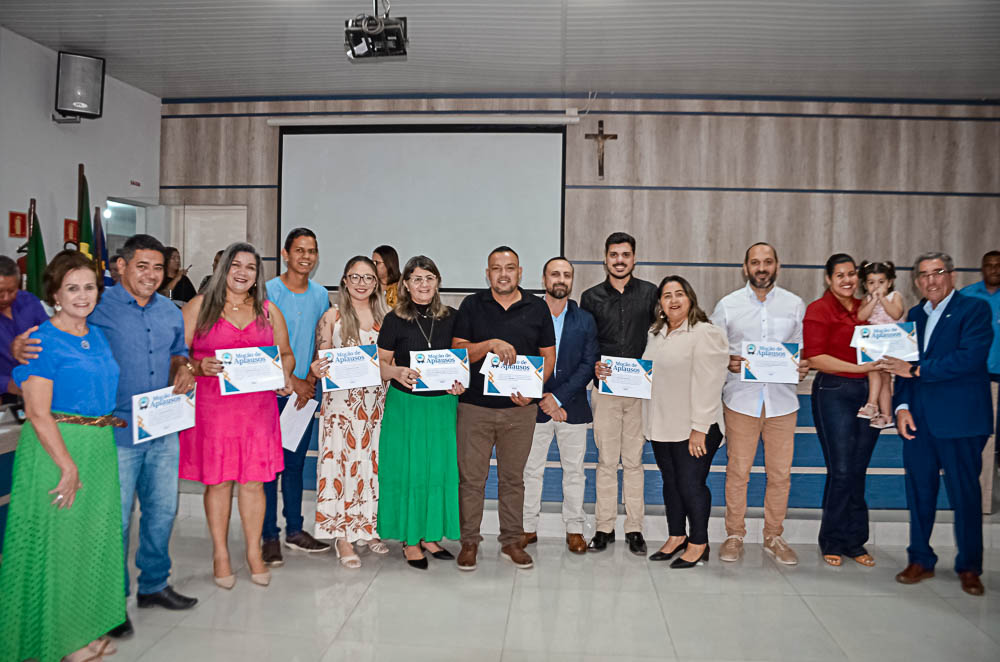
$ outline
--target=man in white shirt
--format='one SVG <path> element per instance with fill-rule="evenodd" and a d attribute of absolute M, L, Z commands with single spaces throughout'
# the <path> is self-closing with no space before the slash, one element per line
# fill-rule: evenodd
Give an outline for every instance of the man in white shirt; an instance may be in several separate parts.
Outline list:
<path fill-rule="evenodd" d="M 723 561 L 737 561 L 743 555 L 743 540 L 746 535 L 745 519 L 747 486 L 759 439 L 763 438 L 767 481 L 764 503 L 764 549 L 780 563 L 793 565 L 798 562 L 797 555 L 781 537 L 788 502 L 798 402 L 795 384 L 741 382 L 739 377 L 742 341 L 765 342 L 802 343 L 802 322 L 806 308 L 801 298 L 775 285 L 779 267 L 776 249 L 764 242 L 757 242 L 746 251 L 743 267 L 746 286 L 729 294 L 720 300 L 711 316 L 711 322 L 726 332 L 730 347 L 730 372 L 723 390 L 728 460 L 726 479 L 726 527 L 728 536 L 721 548 L 719 558 Z M 799 370 L 800 378 L 808 371 L 807 362 L 802 361 Z"/>

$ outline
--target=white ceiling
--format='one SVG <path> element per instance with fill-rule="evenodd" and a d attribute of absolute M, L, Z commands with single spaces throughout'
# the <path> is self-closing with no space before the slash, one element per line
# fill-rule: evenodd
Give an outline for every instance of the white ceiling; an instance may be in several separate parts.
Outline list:
<path fill-rule="evenodd" d="M 304 95 L 610 92 L 707 95 L 771 95 L 961 99 L 1000 98 L 1000 0 L 461 0 L 394 0 L 391 15 L 409 18 L 410 55 L 407 62 L 350 65 L 343 52 L 343 20 L 372 10 L 370 0 L 0 0 L 0 25 L 50 47 L 106 57 L 108 74 L 164 98 Z"/>

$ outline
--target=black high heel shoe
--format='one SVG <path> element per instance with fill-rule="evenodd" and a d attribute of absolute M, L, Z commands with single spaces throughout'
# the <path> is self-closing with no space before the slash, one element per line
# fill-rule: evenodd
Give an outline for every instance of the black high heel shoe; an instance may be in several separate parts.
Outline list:
<path fill-rule="evenodd" d="M 670 565 L 671 568 L 681 569 L 690 568 L 707 563 L 710 555 L 710 547 L 706 544 L 705 549 L 700 557 L 694 561 L 687 561 L 679 557 L 673 561 Z"/>
<path fill-rule="evenodd" d="M 435 559 L 442 560 L 454 560 L 454 555 L 444 548 L 439 545 L 440 549 L 433 552 L 426 548 L 424 542 L 420 540 L 419 546 L 421 550 L 431 554 Z"/>
<path fill-rule="evenodd" d="M 409 566 L 421 570 L 428 570 L 429 564 L 427 559 L 425 555 L 419 559 L 412 560 L 405 557 L 406 546 L 404 543 L 403 548 L 404 558 Z M 422 552 L 423 552 L 422 546 L 418 545 Z"/>
<path fill-rule="evenodd" d="M 657 551 L 648 557 L 648 561 L 664 561 L 672 559 L 676 555 L 684 551 L 687 547 L 688 541 L 686 540 L 676 547 L 673 551 L 669 552 Z"/>

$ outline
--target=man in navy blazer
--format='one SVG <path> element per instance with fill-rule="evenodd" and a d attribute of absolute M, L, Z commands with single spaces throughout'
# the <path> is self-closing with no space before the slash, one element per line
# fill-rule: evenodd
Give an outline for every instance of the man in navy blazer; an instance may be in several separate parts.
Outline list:
<path fill-rule="evenodd" d="M 935 252 L 921 255 L 914 265 L 914 278 L 924 299 L 909 311 L 908 320 L 916 323 L 920 360 L 911 364 L 896 358 L 885 359 L 886 370 L 898 376 L 895 399 L 898 429 L 904 440 L 903 454 L 907 500 L 910 513 L 910 541 L 907 567 L 895 577 L 900 583 L 914 584 L 933 576 L 937 558 L 929 543 L 935 517 L 940 472 L 943 468 L 945 487 L 954 512 L 955 538 L 958 550 L 954 566 L 964 591 L 972 595 L 983 595 L 981 578 L 983 553 L 980 476 L 982 468 L 982 453 L 992 429 L 992 409 L 987 359 L 992 341 L 991 314 L 987 302 L 956 292 L 953 282 L 954 263 L 949 255 Z"/>
<path fill-rule="evenodd" d="M 586 446 L 586 428 L 593 419 L 587 396 L 587 387 L 593 376 L 593 367 L 599 356 L 597 329 L 593 316 L 568 298 L 572 289 L 574 270 L 572 264 L 563 256 L 548 260 L 543 269 L 543 282 L 546 292 L 545 299 L 552 317 L 556 338 L 556 367 L 544 388 L 544 395 L 539 406 L 530 454 L 524 470 L 523 547 L 536 541 L 544 473 L 549 449 L 554 435 L 557 441 L 562 470 L 563 512 L 568 550 L 579 554 L 586 553 L 587 545 L 583 536 L 584 518 L 583 506 L 585 481 L 583 463 Z"/>

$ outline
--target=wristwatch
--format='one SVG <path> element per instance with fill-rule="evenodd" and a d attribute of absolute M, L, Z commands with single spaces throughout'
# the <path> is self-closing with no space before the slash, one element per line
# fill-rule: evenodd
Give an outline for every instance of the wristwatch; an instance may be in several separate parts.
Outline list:
<path fill-rule="evenodd" d="M 909 372 L 910 377 L 914 377 L 918 376 L 916 374 L 920 366 L 916 365 L 911 365 Z"/>

